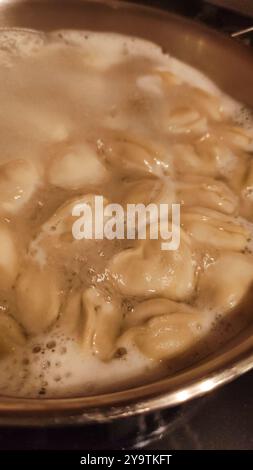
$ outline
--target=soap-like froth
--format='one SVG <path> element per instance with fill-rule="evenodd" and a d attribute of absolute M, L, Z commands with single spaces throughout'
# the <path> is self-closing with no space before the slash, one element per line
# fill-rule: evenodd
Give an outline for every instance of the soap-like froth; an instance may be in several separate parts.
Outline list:
<path fill-rule="evenodd" d="M 11 194 L 11 205 L 8 199 L 1 208 L 10 218 L 6 220 L 2 237 L 6 248 L 0 268 L 6 273 L 7 260 L 11 268 L 8 279 L 8 288 L 15 286 L 17 299 L 21 294 L 24 310 L 19 315 L 15 302 L 6 308 L 5 296 L 1 298 L 1 307 L 11 317 L 10 324 L 16 319 L 18 332 L 27 345 L 18 344 L 11 347 L 17 352 L 1 359 L 0 392 L 6 395 L 36 397 L 66 396 L 97 393 L 138 385 L 177 370 L 178 363 L 160 364 L 149 351 L 150 358 L 143 354 L 130 338 L 122 347 L 121 342 L 124 332 L 113 350 L 111 360 L 103 362 L 91 351 L 81 349 L 74 336 L 62 330 L 58 323 L 66 307 L 65 292 L 87 292 L 91 286 L 105 286 L 106 300 L 114 295 L 111 285 L 107 286 L 108 268 L 114 255 L 120 260 L 124 248 L 130 248 L 134 257 L 137 249 L 116 242 L 108 249 L 103 242 L 91 244 L 84 242 L 81 251 L 65 231 L 54 245 L 57 234 L 49 223 L 62 205 L 74 198 L 81 198 L 89 193 L 105 193 L 108 200 L 129 195 L 128 178 L 134 175 L 132 183 L 151 189 L 153 181 L 171 181 L 173 191 L 162 191 L 159 197 L 163 203 L 174 196 L 174 180 L 186 171 L 197 175 L 197 179 L 185 182 L 181 177 L 181 200 L 189 188 L 200 185 L 199 178 L 205 175 L 207 192 L 189 205 L 205 202 L 206 206 L 229 213 L 236 213 L 238 196 L 230 197 L 233 176 L 243 179 L 250 146 L 236 139 L 233 148 L 222 138 L 216 142 L 213 136 L 223 119 L 230 119 L 249 131 L 253 130 L 251 112 L 224 93 L 207 77 L 197 70 L 162 52 L 160 47 L 148 41 L 110 33 L 97 33 L 86 31 L 57 31 L 46 34 L 34 31 L 0 30 L 0 146 L 1 164 L 8 166 L 10 161 L 34 165 L 34 171 L 26 171 L 30 191 L 22 189 L 17 172 Z M 33 282 L 39 291 L 40 285 L 35 281 L 48 262 L 58 270 L 64 280 L 60 299 L 56 298 L 54 312 L 50 310 L 47 301 L 51 294 L 55 297 L 54 283 L 45 275 L 46 297 L 37 295 L 37 314 L 41 321 L 33 323 L 33 313 L 28 296 L 24 295 L 23 284 L 28 291 Z M 135 304 L 154 293 L 154 286 L 149 280 L 157 266 L 152 258 L 146 275 L 152 292 L 144 292 L 146 287 L 136 283 L 129 263 L 129 280 L 125 291 L 131 299 L 117 292 L 117 300 L 127 305 L 127 310 L 134 312 Z M 197 276 L 192 271 L 203 254 L 194 244 L 197 238 L 191 230 L 189 246 L 190 278 L 187 282 L 187 296 L 175 296 L 178 301 L 195 295 L 199 286 Z M 218 308 L 204 306 L 199 327 L 202 335 L 216 329 L 220 313 Z M 168 108 L 164 105 L 171 86 L 192 87 L 199 90 L 190 103 L 180 103 L 176 109 L 178 94 L 171 92 Z M 217 198 L 206 203 L 210 191 L 209 177 L 220 179 Z M 16 223 L 20 241 L 24 241 L 25 261 L 20 261 L 20 247 L 15 245 L 11 235 Z M 224 242 L 219 240 L 219 225 L 217 239 L 206 255 L 205 264 L 213 263 L 218 253 L 214 250 Z M 43 229 L 49 225 L 52 230 L 51 245 L 37 243 L 43 238 Z M 249 236 L 236 250 L 252 251 L 252 236 Z M 227 329 L 234 330 L 229 318 L 219 329 L 225 338 Z M 245 217 L 236 220 L 252 234 L 252 225 Z M 174 298 L 168 287 L 160 292 L 162 282 L 155 287 L 159 294 Z M 190 149 L 191 164 L 178 156 Z M 205 138 L 213 145 L 211 155 L 206 154 Z M 24 274 L 17 268 L 25 263 L 29 266 Z M 29 267 L 31 262 L 35 264 L 36 277 Z M 199 351 L 193 351 L 187 359 L 195 358 Z M 119 268 L 114 278 L 120 283 Z M 141 288 L 141 295 L 137 300 L 135 295 Z M 168 273 L 161 271 L 164 282 Z M 212 173 L 210 169 L 214 160 L 216 165 Z M 88 314 L 82 306 L 80 315 Z M 19 197 L 19 204 L 15 204 L 16 193 Z M 87 172 L 83 167 L 83 151 Z M 209 121 L 213 126 L 209 136 Z M 204 231 L 204 241 L 209 238 Z M 213 350 L 207 344 L 206 351 Z M 203 165 L 199 166 L 201 156 Z M 238 161 L 242 162 L 242 171 Z"/>
<path fill-rule="evenodd" d="M 132 351 L 125 357 L 119 357 L 105 364 L 92 355 L 81 353 L 73 338 L 67 336 L 57 329 L 49 335 L 34 338 L 17 357 L 9 356 L 1 361 L 0 391 L 11 396 L 29 396 L 42 398 L 79 395 L 80 393 L 95 394 L 106 390 L 108 391 L 122 387 L 122 382 L 128 387 L 130 383 L 139 384 L 143 382 L 145 375 L 147 380 L 154 371 L 154 365 L 136 349 Z"/>

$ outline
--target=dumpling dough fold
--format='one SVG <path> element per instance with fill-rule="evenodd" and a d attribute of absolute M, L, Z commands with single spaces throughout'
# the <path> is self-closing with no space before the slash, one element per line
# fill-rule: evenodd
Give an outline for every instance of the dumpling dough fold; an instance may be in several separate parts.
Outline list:
<path fill-rule="evenodd" d="M 198 242 L 202 244 L 210 245 L 219 250 L 229 250 L 242 251 L 247 247 L 251 237 L 250 231 L 244 226 L 240 220 L 213 210 L 201 207 L 193 207 L 181 213 L 181 219 L 184 230 Z"/>
<path fill-rule="evenodd" d="M 229 251 L 220 255 L 218 259 L 205 270 L 200 276 L 198 286 L 198 294 L 196 302 L 199 308 L 205 308 L 214 309 L 218 312 L 226 312 L 237 306 L 246 294 L 253 282 L 253 256 Z"/>
<path fill-rule="evenodd" d="M 94 354 L 102 360 L 105 361 L 110 359 L 113 353 L 116 339 L 119 334 L 122 318 L 122 314 L 119 301 L 114 297 L 110 297 L 95 287 L 90 287 L 82 293 L 80 291 L 70 294 L 63 312 L 59 320 L 59 325 L 69 335 L 77 339 L 82 350 L 86 353 Z"/>
<path fill-rule="evenodd" d="M 123 295 L 130 296 L 144 296 L 161 295 L 174 300 L 181 300 L 188 299 L 193 292 L 195 284 L 195 261 L 190 242 L 187 236 L 181 231 L 181 240 L 179 249 L 172 251 L 161 251 L 160 240 L 146 240 L 139 242 L 137 247 L 125 250 L 114 256 L 110 262 L 108 267 L 108 271 L 115 286 Z"/>
<path fill-rule="evenodd" d="M 53 270 L 48 267 L 41 268 L 40 266 L 30 261 L 19 276 L 16 285 L 16 296 L 18 311 L 16 315 L 18 320 L 23 326 L 25 330 L 28 334 L 38 334 L 43 332 L 49 328 L 56 320 L 58 316 L 61 302 L 61 289 L 57 275 Z"/>
<path fill-rule="evenodd" d="M 184 304 L 174 302 L 164 299 L 154 299 L 142 302 L 131 314 L 131 318 L 128 319 L 128 325 L 133 325 L 124 332 L 117 342 L 117 347 L 124 347 L 127 349 L 133 345 L 139 348 L 144 355 L 156 360 L 166 360 L 173 359 L 188 352 L 203 336 L 206 330 L 203 315 L 196 309 Z"/>

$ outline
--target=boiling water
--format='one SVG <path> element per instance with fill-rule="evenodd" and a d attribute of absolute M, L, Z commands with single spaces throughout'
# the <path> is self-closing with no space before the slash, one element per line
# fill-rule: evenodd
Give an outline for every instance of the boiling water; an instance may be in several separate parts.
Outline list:
<path fill-rule="evenodd" d="M 147 298 L 171 297 L 151 289 L 141 295 L 122 292 L 108 277 L 108 262 L 126 248 L 133 249 L 136 242 L 126 240 L 86 242 L 74 246 L 49 236 L 42 227 L 61 205 L 85 194 L 102 194 L 110 201 L 124 203 L 133 184 L 176 183 L 188 173 L 173 154 L 176 145 L 208 144 L 213 145 L 213 139 L 229 148 L 228 158 L 224 161 L 217 152 L 220 175 L 204 170 L 191 173 L 225 182 L 240 202 L 232 216 L 252 233 L 250 201 L 239 200 L 253 149 L 252 134 L 248 137 L 250 149 L 226 140 L 227 127 L 238 124 L 242 130 L 252 133 L 252 119 L 250 112 L 221 92 L 213 82 L 195 69 L 163 53 L 159 47 L 143 40 L 112 34 L 70 31 L 59 31 L 46 34 L 33 32 L 3 31 L 0 35 L 0 153 L 2 166 L 14 161 L 14 166 L 0 177 L 0 189 L 1 223 L 10 229 L 17 255 L 17 271 L 10 285 L 1 287 L 0 307 L 3 312 L 16 320 L 25 337 L 25 346 L 13 346 L 11 354 L 3 355 L 0 364 L 0 392 L 14 396 L 64 396 L 94 393 L 128 387 L 132 385 L 144 383 L 159 376 L 169 374 L 203 355 L 203 346 L 168 358 L 146 352 L 147 347 L 138 347 L 138 342 L 126 340 L 127 348 L 116 344 L 114 353 L 104 361 L 91 347 L 84 350 L 80 346 L 76 331 L 68 331 L 61 325 L 61 318 L 69 295 L 96 286 L 106 297 L 108 303 L 113 297 L 121 307 L 123 319 Z M 19 301 L 19 280 L 33 264 L 47 265 L 50 275 L 57 277 L 57 295 L 60 299 L 60 307 L 55 320 L 40 331 L 40 320 L 31 323 Z M 201 310 L 202 318 L 200 327 L 204 341 L 204 353 L 208 354 L 245 323 L 245 316 L 231 320 L 229 315 L 219 323 L 219 308 L 198 301 L 199 288 L 197 283 L 190 297 L 171 299 Z M 138 150 L 154 145 L 155 158 L 147 171 L 144 159 L 135 160 L 135 152 L 130 166 L 114 157 L 114 140 L 138 142 Z M 82 168 L 76 170 L 62 158 L 68 152 L 76 155 L 85 144 L 98 160 L 89 160 L 87 170 L 92 175 L 82 183 Z M 203 268 L 204 251 L 214 264 L 222 249 L 194 244 L 194 275 L 198 280 Z M 32 189 L 23 203 L 25 191 L 16 176 L 17 160 L 32 162 L 37 177 L 28 178 Z M 234 171 L 239 156 L 243 168 L 241 180 L 234 186 Z M 37 291 L 31 275 L 29 308 L 37 302 Z M 249 257 L 253 244 L 249 235 L 245 251 Z M 193 120 L 200 130 L 193 128 L 188 112 L 193 113 Z M 118 338 L 124 331 L 124 327 L 119 327 Z M 174 120 L 169 128 L 170 116 L 174 116 Z M 212 341 L 206 339 L 213 330 Z M 50 295 L 46 288 L 42 296 Z M 68 176 L 73 171 L 73 182 Z"/>

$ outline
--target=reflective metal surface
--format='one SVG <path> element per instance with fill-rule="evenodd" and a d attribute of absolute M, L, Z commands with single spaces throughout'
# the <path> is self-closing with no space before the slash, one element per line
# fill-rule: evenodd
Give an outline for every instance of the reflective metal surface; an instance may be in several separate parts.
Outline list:
<path fill-rule="evenodd" d="M 203 397 L 189 401 L 183 405 L 162 410 L 101 423 L 94 423 L 72 427 L 66 426 L 56 428 L 40 427 L 18 428 L 0 426 L 0 451 L 9 450 L 60 450 L 69 450 L 88 451 L 121 449 L 125 451 L 129 449 L 147 449 L 159 451 L 178 450 L 201 450 L 206 449 L 221 450 L 252 449 L 253 445 L 252 424 L 252 401 L 253 375 L 252 370 L 238 379 L 222 387 Z"/>
<path fill-rule="evenodd" d="M 225 91 L 253 108 L 253 60 L 252 51 L 234 41 L 180 17 L 151 9 L 139 7 L 117 1 L 112 2 L 64 1 L 51 0 L 39 1 L 10 0 L 0 2 L 0 27 L 14 27 L 47 30 L 62 28 L 71 28 L 121 32 L 149 39 L 161 45 L 164 50 L 200 69 L 208 75 Z M 65 424 L 71 425 L 94 422 L 102 422 L 117 418 L 173 406 L 184 402 L 194 397 L 202 395 L 231 380 L 253 367 L 253 329 L 252 325 L 231 341 L 221 350 L 197 364 L 178 373 L 174 376 L 151 384 L 119 392 L 90 397 L 59 399 L 16 399 L 0 398 L 0 424 L 17 425 L 34 425 L 38 426 L 51 425 L 57 426 Z"/>

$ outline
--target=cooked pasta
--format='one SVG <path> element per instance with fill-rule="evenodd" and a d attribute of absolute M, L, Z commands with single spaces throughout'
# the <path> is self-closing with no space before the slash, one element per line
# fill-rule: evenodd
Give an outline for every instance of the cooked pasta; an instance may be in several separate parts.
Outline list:
<path fill-rule="evenodd" d="M 111 34 L 70 31 L 38 32 L 0 31 L 0 318 L 0 393 L 15 396 L 61 396 L 119 389 L 171 374 L 216 350 L 250 321 L 248 309 L 239 310 L 251 293 L 253 280 L 252 229 L 253 191 L 253 127 L 251 122 L 239 124 L 238 116 L 242 107 L 227 96 L 199 72 L 163 53 L 159 47 L 144 40 Z M 157 233 L 152 217 L 146 220 L 146 237 L 139 239 L 132 219 L 131 236 L 125 238 L 128 208 L 135 206 L 168 207 L 167 213 L 157 212 Z M 180 204 L 180 243 L 176 250 L 161 249 L 163 234 L 174 231 L 172 204 Z M 115 235 L 117 210 L 123 227 L 120 238 Z M 92 223 L 90 229 L 82 211 L 84 206 L 90 210 Z M 101 236 L 101 217 L 110 234 L 107 239 Z M 104 202 L 97 208 L 97 196 Z"/>

